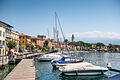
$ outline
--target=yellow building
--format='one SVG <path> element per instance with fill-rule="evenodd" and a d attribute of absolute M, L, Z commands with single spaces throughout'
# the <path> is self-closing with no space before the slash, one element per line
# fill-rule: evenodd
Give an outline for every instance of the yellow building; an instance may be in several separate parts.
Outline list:
<path fill-rule="evenodd" d="M 29 50 L 30 49 L 31 41 L 31 36 L 26 35 L 22 33 L 19 35 L 20 44 L 19 44 L 21 49 L 22 48 Z"/>

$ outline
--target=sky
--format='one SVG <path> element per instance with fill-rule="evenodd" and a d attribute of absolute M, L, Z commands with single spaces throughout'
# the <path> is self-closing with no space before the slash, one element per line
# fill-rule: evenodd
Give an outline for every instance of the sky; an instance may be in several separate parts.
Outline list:
<path fill-rule="evenodd" d="M 39 34 L 43 35 L 47 35 L 49 29 L 50 38 L 53 34 L 53 26 L 55 26 L 55 17 L 54 12 L 57 12 L 58 15 L 62 26 L 63 30 L 64 33 L 67 38 L 70 38 L 72 34 L 74 34 L 76 38 L 74 39 L 79 40 L 91 40 L 89 39 L 96 40 L 116 40 L 120 41 L 120 0 L 0 0 L 0 21 L 2 21 L 14 26 L 14 30 L 18 31 L 18 32 L 27 34 L 33 36 L 35 36 Z"/>

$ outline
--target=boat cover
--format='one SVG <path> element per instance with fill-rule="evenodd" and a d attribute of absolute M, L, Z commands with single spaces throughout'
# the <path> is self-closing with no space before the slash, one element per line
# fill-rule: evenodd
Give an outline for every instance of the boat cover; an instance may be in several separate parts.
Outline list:
<path fill-rule="evenodd" d="M 80 62 L 84 61 L 84 59 L 80 59 L 73 57 L 64 57 L 64 55 L 61 59 L 53 61 L 53 63 L 73 63 Z M 67 61 L 65 61 L 65 59 L 70 59 Z M 71 58 L 71 62 L 69 61 Z M 73 61 L 72 62 L 72 60 L 73 60 Z"/>

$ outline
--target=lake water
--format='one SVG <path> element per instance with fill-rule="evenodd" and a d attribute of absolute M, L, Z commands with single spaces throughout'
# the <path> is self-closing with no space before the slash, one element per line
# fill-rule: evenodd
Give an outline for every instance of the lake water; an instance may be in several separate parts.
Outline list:
<path fill-rule="evenodd" d="M 43 62 L 35 61 L 36 71 L 37 69 L 37 76 L 40 77 L 36 80 L 102 80 L 104 79 L 112 76 L 118 74 L 117 72 L 113 72 L 109 71 L 104 74 L 106 75 L 96 76 L 63 76 L 59 75 L 61 74 L 61 72 L 57 70 L 53 70 L 53 68 L 50 62 Z M 71 56 L 77 57 L 79 58 L 81 57 L 85 59 L 85 61 L 89 62 L 95 65 L 106 67 L 107 67 L 107 63 L 110 62 L 112 64 L 112 68 L 119 69 L 120 69 L 120 53 L 107 53 L 109 52 L 104 53 L 100 53 L 96 52 L 98 53 L 92 52 L 81 52 L 77 53 L 73 53 Z"/>
<path fill-rule="evenodd" d="M 13 69 L 16 65 L 8 65 L 4 68 L 6 69 L 0 69 L 0 80 L 4 80 L 4 79 Z"/>

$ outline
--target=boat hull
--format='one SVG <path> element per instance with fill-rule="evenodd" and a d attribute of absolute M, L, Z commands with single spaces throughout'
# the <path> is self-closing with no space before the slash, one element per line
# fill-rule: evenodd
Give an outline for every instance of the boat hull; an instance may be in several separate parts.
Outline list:
<path fill-rule="evenodd" d="M 53 59 L 49 58 L 40 58 L 37 60 L 42 61 L 51 61 Z"/>
<path fill-rule="evenodd" d="M 103 75 L 105 71 L 106 72 L 108 70 L 80 70 L 78 71 L 70 71 L 62 72 L 62 75 L 71 76 L 90 76 Z"/>
<path fill-rule="evenodd" d="M 57 63 L 51 63 L 53 67 L 54 68 L 59 69 L 59 67 L 63 67 L 68 65 L 71 64 L 81 63 L 83 62 L 77 62 L 73 63 L 61 63 L 55 64 Z"/>

